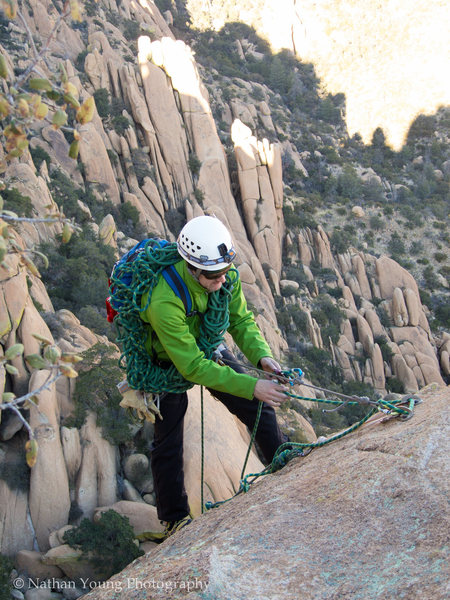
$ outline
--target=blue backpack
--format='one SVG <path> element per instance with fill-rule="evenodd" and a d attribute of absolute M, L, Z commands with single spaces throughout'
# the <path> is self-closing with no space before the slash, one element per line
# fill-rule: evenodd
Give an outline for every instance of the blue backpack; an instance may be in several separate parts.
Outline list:
<path fill-rule="evenodd" d="M 149 238 L 142 241 L 137 244 L 118 260 L 113 267 L 109 281 L 110 296 L 106 300 L 107 320 L 112 323 L 119 312 L 124 303 L 123 298 L 123 291 L 130 293 L 133 282 L 133 275 L 132 264 L 139 256 L 142 252 L 146 252 L 148 257 L 154 255 L 155 265 L 155 269 L 154 273 L 156 278 L 162 275 L 175 294 L 183 303 L 187 316 L 191 316 L 196 313 L 192 311 L 192 299 L 185 283 L 175 268 L 174 263 L 180 261 L 180 257 L 176 252 L 172 257 L 173 263 L 165 267 L 158 261 L 158 254 L 161 254 L 161 250 L 169 251 L 176 250 L 176 245 L 165 240 Z"/>

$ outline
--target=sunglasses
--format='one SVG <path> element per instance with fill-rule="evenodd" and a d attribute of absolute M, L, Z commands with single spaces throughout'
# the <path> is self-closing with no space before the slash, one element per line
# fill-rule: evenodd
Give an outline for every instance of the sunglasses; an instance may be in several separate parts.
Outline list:
<path fill-rule="evenodd" d="M 231 265 L 230 265 L 220 271 L 208 271 L 202 270 L 200 274 L 209 280 L 213 280 L 218 279 L 224 275 L 231 269 Z"/>

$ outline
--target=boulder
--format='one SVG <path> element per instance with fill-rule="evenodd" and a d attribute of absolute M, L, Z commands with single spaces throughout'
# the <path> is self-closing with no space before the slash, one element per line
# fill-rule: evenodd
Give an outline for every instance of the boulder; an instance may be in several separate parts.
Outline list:
<path fill-rule="evenodd" d="M 126 586 L 127 581 L 159 581 L 162 587 L 151 591 L 152 598 L 169 598 L 161 583 L 178 581 L 179 585 L 170 589 L 170 599 L 210 597 L 219 600 L 238 598 L 245 600 L 276 598 L 282 600 L 297 598 L 409 598 L 443 600 L 448 596 L 448 499 L 450 475 L 448 469 L 448 404 L 450 397 L 448 388 L 429 388 L 420 393 L 425 402 L 416 406 L 411 420 L 392 419 L 382 425 L 373 421 L 352 434 L 316 450 L 307 456 L 295 459 L 280 471 L 259 480 L 248 493 L 239 495 L 230 502 L 199 517 L 177 534 L 111 578 L 110 585 L 116 585 L 115 600 L 138 600 L 144 592 Z M 89 593 L 85 600 L 110 600 L 112 590 L 99 588 Z M 190 593 L 179 584 L 191 584 Z"/>
<path fill-rule="evenodd" d="M 355 206 L 353 207 L 352 208 L 352 214 L 357 218 L 362 218 L 365 216 L 365 212 L 363 208 L 360 206 Z"/>
<path fill-rule="evenodd" d="M 396 287 L 393 292 L 392 303 L 392 312 L 394 323 L 397 327 L 402 327 L 408 325 L 409 317 L 404 298 L 402 290 L 400 288 Z"/>
<path fill-rule="evenodd" d="M 79 155 L 85 170 L 86 181 L 97 184 L 101 184 L 104 188 L 109 200 L 116 204 L 120 204 L 120 193 L 113 169 L 112 168 L 105 144 L 101 135 L 92 122 L 84 125 L 80 142 L 80 148 Z"/>
<path fill-rule="evenodd" d="M 149 461 L 146 455 L 137 453 L 127 456 L 123 462 L 123 468 L 125 476 L 133 483 L 139 483 L 148 476 L 149 468 Z"/>
<path fill-rule="evenodd" d="M 96 581 L 100 578 L 89 562 L 81 558 L 81 550 L 72 549 L 67 543 L 50 549 L 42 556 L 42 562 L 46 565 L 52 565 L 62 570 L 65 575 L 73 581 L 80 580 L 87 580 Z"/>
<path fill-rule="evenodd" d="M 383 256 L 376 260 L 375 264 L 378 282 L 380 289 L 380 294 L 383 299 L 391 299 L 396 288 L 406 289 L 407 288 L 411 289 L 419 300 L 420 301 L 417 284 L 410 273 L 396 262 L 387 256 Z"/>
<path fill-rule="evenodd" d="M 374 342 L 372 331 L 369 325 L 362 315 L 358 315 L 356 321 L 359 341 L 361 342 L 366 353 L 371 355 Z"/>
<path fill-rule="evenodd" d="M 80 432 L 80 436 L 82 451 L 81 465 L 77 476 L 75 497 L 78 505 L 84 516 L 90 518 L 97 506 L 111 504 L 117 500 L 116 465 L 116 459 L 117 449 L 102 437 L 100 428 L 96 425 L 96 418 L 93 413 L 89 413 Z"/>
<path fill-rule="evenodd" d="M 227 499 L 237 491 L 241 472 L 250 439 L 247 428 L 218 401 L 212 397 L 208 391 L 204 389 L 204 448 L 205 454 L 204 477 L 204 500 L 215 502 Z M 185 439 L 184 450 L 185 485 L 191 510 L 194 515 L 201 514 L 201 491 L 200 487 L 201 459 L 201 396 L 200 388 L 196 385 L 189 393 L 189 402 L 184 427 L 184 435 Z M 263 467 L 253 450 L 249 458 L 246 472 L 254 472 L 259 470 Z"/>
<path fill-rule="evenodd" d="M 403 357 L 399 355 L 394 355 L 391 360 L 393 372 L 396 377 L 403 383 L 405 391 L 408 392 L 417 392 L 419 388 L 418 387 L 417 381 L 412 370 L 406 363 Z"/>
<path fill-rule="evenodd" d="M 57 566 L 45 564 L 42 561 L 42 554 L 36 551 L 28 550 L 20 550 L 15 557 L 15 566 L 19 573 L 24 574 L 33 579 L 38 579 L 42 580 L 54 578 L 60 578 L 63 576 L 63 572 Z"/>
<path fill-rule="evenodd" d="M 368 323 L 372 331 L 374 338 L 386 335 L 383 327 L 377 314 L 375 310 L 371 309 L 366 309 L 364 312 L 364 318 Z"/>
<path fill-rule="evenodd" d="M 53 383 L 49 389 L 42 391 L 39 395 L 39 406 L 31 408 L 29 421 L 38 443 L 38 451 L 36 465 L 31 469 L 29 498 L 30 514 L 40 551 L 46 551 L 49 547 L 48 537 L 51 531 L 67 524 L 70 507 L 69 485 L 60 436 L 59 425 L 59 415 L 55 387 Z M 30 390 L 34 390 L 43 385 L 49 376 L 49 371 L 34 371 L 30 379 Z"/>
<path fill-rule="evenodd" d="M 2 475 L 0 479 L 0 554 L 13 557 L 20 550 L 25 549 L 32 550 L 34 541 L 34 532 L 29 517 L 27 483 L 27 469 L 24 465 L 23 446 L 24 440 L 17 437 L 0 447 L 0 463 Z"/>
<path fill-rule="evenodd" d="M 406 288 L 403 292 L 405 302 L 408 314 L 408 321 L 409 325 L 414 327 L 419 325 L 420 314 L 421 310 L 420 300 L 417 296 L 415 292 L 409 288 Z"/>
<path fill-rule="evenodd" d="M 366 269 L 364 262 L 360 255 L 356 254 L 357 255 L 352 256 L 352 265 L 358 281 L 362 296 L 367 299 L 372 299 L 372 294 L 370 284 L 367 276 Z"/>
<path fill-rule="evenodd" d="M 119 514 L 128 518 L 136 537 L 146 532 L 161 532 L 164 528 L 157 516 L 156 508 L 144 502 L 137 502 L 122 500 L 111 505 L 98 507 L 95 511 L 94 516 L 94 521 L 99 519 L 101 514 L 109 510 L 113 510 Z"/>

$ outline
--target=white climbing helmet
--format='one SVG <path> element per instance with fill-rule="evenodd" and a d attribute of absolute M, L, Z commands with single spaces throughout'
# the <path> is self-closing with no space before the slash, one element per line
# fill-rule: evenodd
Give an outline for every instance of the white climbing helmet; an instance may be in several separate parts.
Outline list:
<path fill-rule="evenodd" d="M 236 254 L 230 233 L 220 220 L 212 216 L 199 216 L 191 220 L 184 226 L 179 235 L 177 242 L 178 252 L 189 264 L 206 271 L 216 271 L 221 270 L 233 260 Z"/>

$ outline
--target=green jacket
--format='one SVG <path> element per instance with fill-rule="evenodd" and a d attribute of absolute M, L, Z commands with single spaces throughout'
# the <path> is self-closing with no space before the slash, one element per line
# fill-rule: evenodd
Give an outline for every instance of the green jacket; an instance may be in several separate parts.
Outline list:
<path fill-rule="evenodd" d="M 193 383 L 252 400 L 257 379 L 247 374 L 238 374 L 230 367 L 220 365 L 211 360 L 206 359 L 204 354 L 198 347 L 196 341 L 199 335 L 200 319 L 198 315 L 187 317 L 183 303 L 175 294 L 162 276 L 152 291 L 150 304 L 141 314 L 142 320 L 148 324 L 148 334 L 146 344 L 147 351 L 161 360 L 170 360 L 185 379 Z M 229 303 L 230 323 L 228 329 L 235 342 L 250 362 L 256 366 L 263 356 L 273 356 L 254 319 L 253 313 L 248 310 L 246 301 L 242 291 L 240 279 L 236 278 Z M 205 312 L 207 307 L 208 293 L 189 272 L 185 260 L 181 260 L 174 266 L 185 282 L 191 295 L 194 310 Z M 142 297 L 142 307 L 147 304 L 148 292 Z"/>

